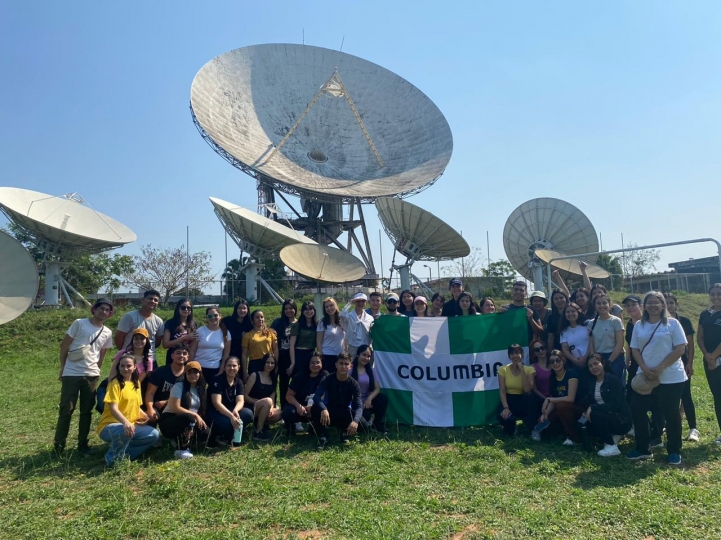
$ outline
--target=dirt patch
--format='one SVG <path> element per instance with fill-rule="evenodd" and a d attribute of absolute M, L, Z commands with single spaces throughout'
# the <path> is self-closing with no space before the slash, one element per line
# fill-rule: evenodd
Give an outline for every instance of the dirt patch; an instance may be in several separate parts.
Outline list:
<path fill-rule="evenodd" d="M 463 529 L 451 537 L 454 540 L 462 540 L 473 534 L 479 531 L 478 525 L 472 524 L 467 526 Z"/>

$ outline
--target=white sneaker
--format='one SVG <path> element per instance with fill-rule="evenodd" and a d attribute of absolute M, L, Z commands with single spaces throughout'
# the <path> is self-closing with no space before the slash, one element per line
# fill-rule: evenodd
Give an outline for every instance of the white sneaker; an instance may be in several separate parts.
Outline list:
<path fill-rule="evenodd" d="M 174 453 L 175 457 L 179 459 L 189 459 L 193 457 L 193 455 L 189 450 L 185 449 L 186 450 L 176 450 Z"/>
<path fill-rule="evenodd" d="M 686 439 L 686 440 L 694 442 L 698 442 L 700 437 L 700 434 L 698 430 L 694 428 L 695 429 L 691 429 Z"/>
<path fill-rule="evenodd" d="M 541 436 L 539 432 L 534 429 L 535 430 L 531 430 L 531 436 L 532 440 L 539 442 L 541 441 Z"/>
<path fill-rule="evenodd" d="M 569 438 L 566 438 L 563 442 L 562 444 L 566 446 L 574 446 L 576 443 Z"/>
<path fill-rule="evenodd" d="M 622 454 L 616 444 L 612 445 L 604 444 L 604 448 L 598 451 L 597 454 L 602 457 L 609 457 L 618 455 Z"/>
<path fill-rule="evenodd" d="M 629 437 L 635 437 L 635 429 L 633 426 L 628 432 L 626 435 Z"/>
<path fill-rule="evenodd" d="M 613 440 L 614 442 L 614 446 L 616 446 L 620 440 L 621 439 L 621 435 L 612 435 Z"/>
<path fill-rule="evenodd" d="M 303 424 L 300 422 L 296 422 L 294 425 L 296 434 L 297 433 L 301 433 L 305 432 L 305 428 Z"/>

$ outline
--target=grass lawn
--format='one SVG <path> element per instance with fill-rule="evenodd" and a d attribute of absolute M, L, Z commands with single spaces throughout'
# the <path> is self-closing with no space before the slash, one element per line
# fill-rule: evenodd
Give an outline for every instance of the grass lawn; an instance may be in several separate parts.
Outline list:
<path fill-rule="evenodd" d="M 661 538 L 708 539 L 721 537 L 721 448 L 711 442 L 719 434 L 699 357 L 693 385 L 702 442 L 684 443 L 682 468 L 673 469 L 665 466 L 665 450 L 657 451 L 655 460 L 637 463 L 621 458 L 601 458 L 577 448 L 562 447 L 560 437 L 534 444 L 526 435 L 508 440 L 496 426 L 465 429 L 432 429 L 393 425 L 387 438 L 363 435 L 348 447 L 333 446 L 319 453 L 314 436 L 301 435 L 290 441 L 278 430 L 272 443 L 248 444 L 236 450 L 199 451 L 193 460 L 174 461 L 170 447 L 151 450 L 141 462 L 123 464 L 112 470 L 106 469 L 102 458 L 107 446 L 91 433 L 92 455 L 84 456 L 71 452 L 61 460 L 52 459 L 51 452 L 60 385 L 57 378 L 59 341 L 74 318 L 88 316 L 85 310 L 29 313 L 0 329 L 0 373 L 13 379 L 0 401 L 0 506 L 5 511 L 0 526 L 0 538 L 259 538 L 509 538 Z M 681 311 L 695 323 L 706 302 L 706 295 L 680 296 Z M 77 427 L 73 421 L 68 444 L 72 451 Z M 268 308 L 265 318 L 273 320 L 280 308 Z M 621 442 L 622 451 L 631 450 L 631 441 Z M 114 329 L 120 314 L 107 323 Z M 163 311 L 159 313 L 166 320 L 171 312 Z"/>

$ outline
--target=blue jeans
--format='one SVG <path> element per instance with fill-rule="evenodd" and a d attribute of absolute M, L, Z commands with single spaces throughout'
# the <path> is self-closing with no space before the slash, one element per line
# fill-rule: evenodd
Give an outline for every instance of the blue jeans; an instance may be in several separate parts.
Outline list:
<path fill-rule="evenodd" d="M 123 425 L 119 423 L 112 423 L 103 428 L 99 436 L 104 441 L 110 443 L 110 448 L 105 456 L 105 461 L 108 466 L 112 466 L 116 461 L 124 459 L 126 457 L 133 461 L 158 440 L 160 435 L 157 429 L 146 425 L 136 425 L 134 434 L 131 438 L 126 435 Z"/>
<path fill-rule="evenodd" d="M 210 423 L 212 427 L 212 432 L 213 436 L 219 436 L 228 441 L 233 441 L 234 431 L 231 421 L 228 417 L 213 409 L 210 413 Z M 238 412 L 242 423 L 242 428 L 252 423 L 254 418 L 251 409 L 243 408 Z"/>
<path fill-rule="evenodd" d="M 624 385 L 626 385 L 626 363 L 625 354 L 623 351 L 609 366 L 610 372 L 619 378 Z M 612 353 L 598 353 L 603 357 L 604 361 L 608 362 L 609 358 Z"/>

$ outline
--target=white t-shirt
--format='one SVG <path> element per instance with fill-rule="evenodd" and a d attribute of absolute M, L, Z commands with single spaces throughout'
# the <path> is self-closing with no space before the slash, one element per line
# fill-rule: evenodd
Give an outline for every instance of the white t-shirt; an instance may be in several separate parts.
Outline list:
<path fill-rule="evenodd" d="M 86 319 L 78 319 L 73 322 L 67 332 L 67 335 L 73 338 L 68 350 L 71 351 L 82 347 L 89 344 L 100 331 L 98 338 L 94 341 L 84 359 L 77 361 L 66 360 L 62 376 L 88 376 L 92 377 L 100 375 L 99 359 L 100 351 L 104 349 L 108 349 L 112 347 L 112 331 L 105 326 L 99 327 L 94 326 L 87 317 Z"/>
<path fill-rule="evenodd" d="M 365 311 L 361 312 L 360 317 L 355 311 L 352 303 L 348 303 L 340 313 L 341 323 L 345 331 L 346 336 L 346 340 L 349 346 L 356 348 L 363 344 L 370 345 L 370 329 L 375 319 Z"/>
<path fill-rule="evenodd" d="M 643 349 L 642 356 L 645 364 L 651 368 L 657 367 L 674 348 L 681 344 L 687 344 L 687 340 L 680 322 L 670 317 L 667 324 L 659 323 L 651 323 L 642 320 L 636 323 L 634 327 L 630 345 L 632 349 Z M 659 377 L 660 384 L 667 384 L 678 383 L 686 381 L 687 377 L 682 360 L 678 358 L 676 362 L 662 371 Z M 653 333 L 658 324 L 658 329 Z"/>
<path fill-rule="evenodd" d="M 608 354 L 612 353 L 615 347 L 617 330 L 623 331 L 623 324 L 620 318 L 611 315 L 609 319 L 604 320 L 599 317 L 595 322 L 595 327 L 594 320 L 587 322 L 588 329 L 592 329 L 592 335 L 594 342 L 595 352 L 600 353 Z"/>
<path fill-rule="evenodd" d="M 199 339 L 197 349 L 195 353 L 194 360 L 199 362 L 202 368 L 219 368 L 222 360 L 225 343 L 223 333 L 221 329 L 212 331 L 205 325 L 198 328 Z M 232 338 L 229 331 L 227 334 L 227 341 L 230 342 Z"/>
<path fill-rule="evenodd" d="M 576 358 L 581 358 L 587 353 L 590 339 L 588 328 L 582 324 L 578 324 L 575 328 L 570 326 L 563 331 L 560 335 L 560 343 L 566 343 L 571 350 L 571 354 Z"/>
<path fill-rule="evenodd" d="M 131 347 L 132 337 L 132 331 L 138 328 L 143 328 L 147 330 L 150 337 L 151 349 L 151 356 L 156 357 L 155 350 L 155 346 L 156 338 L 162 338 L 164 327 L 163 321 L 160 317 L 153 313 L 147 319 L 142 316 L 138 309 L 125 314 L 121 319 L 118 324 L 117 330 L 126 333 L 122 349 L 127 349 Z"/>
<path fill-rule="evenodd" d="M 327 328 L 323 321 L 318 323 L 317 332 L 324 332 L 323 338 L 321 354 L 328 355 L 340 355 L 344 350 L 345 333 L 343 329 L 340 325 L 332 325 L 328 327 Z"/>

